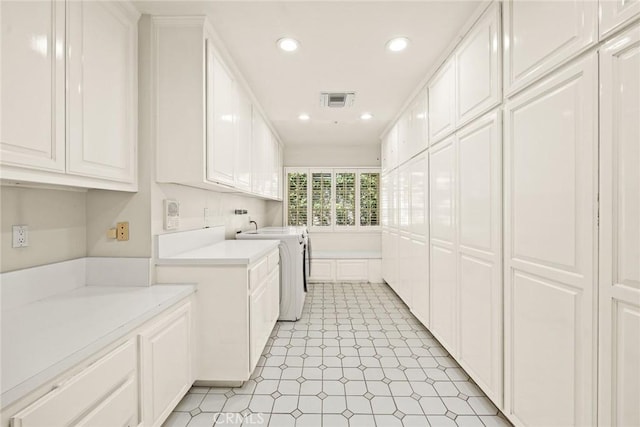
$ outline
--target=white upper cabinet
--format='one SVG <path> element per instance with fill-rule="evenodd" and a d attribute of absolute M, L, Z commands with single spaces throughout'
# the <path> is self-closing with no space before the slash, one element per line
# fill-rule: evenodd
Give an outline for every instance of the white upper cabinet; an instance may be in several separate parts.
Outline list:
<path fill-rule="evenodd" d="M 236 115 L 238 138 L 235 154 L 235 184 L 237 188 L 243 189 L 249 191 L 251 190 L 252 169 L 252 160 L 251 156 L 252 146 L 252 118 L 253 108 L 251 103 L 247 96 L 237 88 L 239 92 L 238 94 L 237 117 Z"/>
<path fill-rule="evenodd" d="M 64 92 L 65 88 L 64 49 L 65 38 L 64 3 L 52 0 L 39 2 L 0 2 L 0 46 L 2 71 L 0 77 L 0 162 L 5 165 L 14 165 L 22 167 L 65 172 L 65 103 Z"/>
<path fill-rule="evenodd" d="M 481 115 L 501 102 L 501 79 L 500 58 L 501 54 L 500 31 L 500 3 L 495 2 L 489 7 L 455 51 L 456 63 L 456 81 L 457 91 L 456 114 L 457 125 L 459 126 Z"/>
<path fill-rule="evenodd" d="M 68 172 L 73 174 L 130 183 L 136 182 L 137 122 L 137 13 L 123 6 L 131 6 L 126 3 L 86 1 L 72 1 L 67 3 L 67 33 L 69 38 L 67 46 L 68 112 Z"/>
<path fill-rule="evenodd" d="M 141 29 L 146 33 L 141 46 L 151 51 L 152 109 L 158 113 L 152 116 L 152 134 L 156 144 L 156 176 L 158 182 L 175 183 L 222 192 L 240 192 L 270 199 L 280 199 L 278 192 L 282 167 L 279 144 L 273 143 L 270 128 L 251 101 L 249 89 L 242 85 L 240 76 L 232 73 L 231 63 L 222 63 L 220 53 L 215 49 L 213 32 L 205 17 L 191 16 L 153 16 L 144 20 Z"/>
<path fill-rule="evenodd" d="M 621 27 L 639 17 L 640 17 L 640 1 L 626 0 L 600 0 L 599 5 L 600 9 L 599 13 L 600 19 L 599 31 L 601 40 L 608 36 Z"/>
<path fill-rule="evenodd" d="M 411 133 L 412 127 L 412 112 L 410 107 L 401 115 L 397 125 L 397 153 L 398 151 L 397 162 L 398 165 L 405 163 L 412 155 L 411 150 L 411 141 L 412 137 Z"/>
<path fill-rule="evenodd" d="M 523 88 L 597 42 L 597 23 L 598 3 L 594 1 L 575 0 L 561 1 L 528 1 L 506 0 L 504 4 L 504 89 L 506 95 L 510 95 Z"/>
<path fill-rule="evenodd" d="M 428 124 L 430 145 L 432 145 L 453 132 L 455 128 L 455 116 L 456 112 L 455 103 L 455 58 L 450 58 L 442 67 L 429 83 L 428 88 L 428 105 L 429 117 Z"/>
<path fill-rule="evenodd" d="M 600 51 L 600 220 L 599 307 L 600 313 L 599 336 L 599 424 L 603 426 L 629 426 L 640 425 L 640 407 L 637 402 L 640 391 L 640 348 L 638 341 L 640 333 L 640 171 L 640 95 L 640 25 L 635 26 L 603 45 Z"/>
<path fill-rule="evenodd" d="M 596 352 L 595 273 L 596 269 L 598 114 L 597 53 L 592 53 L 513 98 L 505 106 L 505 178 L 504 182 L 505 202 L 505 270 L 504 274 L 505 340 L 505 410 L 516 424 L 582 426 L 595 424 Z"/>
<path fill-rule="evenodd" d="M 428 145 L 428 91 L 426 87 L 418 94 L 411 107 L 411 130 L 410 147 L 411 157 L 425 150 Z"/>
<path fill-rule="evenodd" d="M 397 166 L 398 162 L 398 125 L 394 125 L 392 129 L 387 133 L 382 142 L 382 160 L 381 158 L 382 172 L 383 174 L 389 172 Z"/>
<path fill-rule="evenodd" d="M 1 50 L 2 71 L 0 78 L 0 160 L 2 178 L 16 181 L 129 191 L 137 191 L 137 22 L 140 15 L 129 2 L 101 1 L 39 1 L 35 2 L 2 2 L 0 9 Z"/>
<path fill-rule="evenodd" d="M 237 97 L 234 79 L 219 58 L 215 55 L 211 41 L 207 40 L 207 93 L 206 97 L 207 103 L 207 135 L 206 139 L 207 163 L 207 180 L 231 185 L 235 185 L 235 153 L 237 142 L 236 113 Z"/>

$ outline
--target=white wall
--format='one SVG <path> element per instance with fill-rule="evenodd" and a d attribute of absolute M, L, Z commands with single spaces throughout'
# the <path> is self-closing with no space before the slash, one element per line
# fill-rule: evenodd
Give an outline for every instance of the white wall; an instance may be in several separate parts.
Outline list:
<path fill-rule="evenodd" d="M 339 145 L 318 145 L 314 146 L 300 145 L 286 145 L 284 152 L 284 166 L 289 167 L 303 166 L 310 167 L 347 167 L 356 166 L 361 167 L 376 166 L 380 166 L 380 155 L 381 151 L 380 142 L 367 145 L 337 146 Z"/>
<path fill-rule="evenodd" d="M 1 186 L 0 190 L 1 198 L 1 244 L 0 271 L 4 272 L 86 256 L 87 251 L 86 238 L 86 192 Z M 29 246 L 22 248 L 12 248 L 12 225 L 29 225 Z"/>

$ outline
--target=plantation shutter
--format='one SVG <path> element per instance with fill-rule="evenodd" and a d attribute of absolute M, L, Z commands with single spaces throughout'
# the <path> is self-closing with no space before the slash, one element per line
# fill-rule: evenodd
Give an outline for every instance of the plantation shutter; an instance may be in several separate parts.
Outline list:
<path fill-rule="evenodd" d="M 319 227 L 330 227 L 332 224 L 331 212 L 332 208 L 331 204 L 332 194 L 332 172 L 314 172 L 311 174 L 312 178 L 312 192 L 312 225 Z"/>
<path fill-rule="evenodd" d="M 336 172 L 335 176 L 336 186 L 336 226 L 356 226 L 356 172 Z"/>
<path fill-rule="evenodd" d="M 366 173 L 362 172 L 360 175 L 360 226 L 380 226 L 380 207 L 379 203 L 380 185 L 380 173 Z"/>
<path fill-rule="evenodd" d="M 287 177 L 288 189 L 288 217 L 287 224 L 290 226 L 302 226 L 307 225 L 308 199 L 307 190 L 308 174 L 305 172 L 289 172 Z"/>

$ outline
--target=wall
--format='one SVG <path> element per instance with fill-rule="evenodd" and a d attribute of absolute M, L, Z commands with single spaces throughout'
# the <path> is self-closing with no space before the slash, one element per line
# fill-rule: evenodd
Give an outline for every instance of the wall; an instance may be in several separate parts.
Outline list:
<path fill-rule="evenodd" d="M 345 146 L 329 145 L 305 146 L 307 145 L 286 145 L 284 152 L 284 163 L 285 167 L 305 166 L 308 167 L 339 167 L 343 166 L 347 167 L 354 166 L 364 167 L 373 166 L 380 166 L 380 158 L 381 148 L 379 143 L 378 144 Z"/>
<path fill-rule="evenodd" d="M 2 186 L 0 190 L 1 200 L 1 240 L 0 271 L 4 272 L 86 256 L 87 251 L 86 236 L 86 226 L 87 222 L 86 207 L 87 192 L 76 191 L 42 189 Z M 12 225 L 29 225 L 29 247 L 12 249 Z"/>

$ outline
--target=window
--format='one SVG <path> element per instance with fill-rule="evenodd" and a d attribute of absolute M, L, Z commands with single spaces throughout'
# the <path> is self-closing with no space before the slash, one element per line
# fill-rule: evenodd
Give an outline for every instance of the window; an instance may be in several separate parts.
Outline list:
<path fill-rule="evenodd" d="M 312 230 L 336 231 L 353 230 L 365 230 L 380 226 L 380 175 L 379 170 L 346 168 L 325 169 L 305 168 L 286 168 L 287 190 L 285 213 L 287 225 L 294 226 L 308 225 Z"/>

